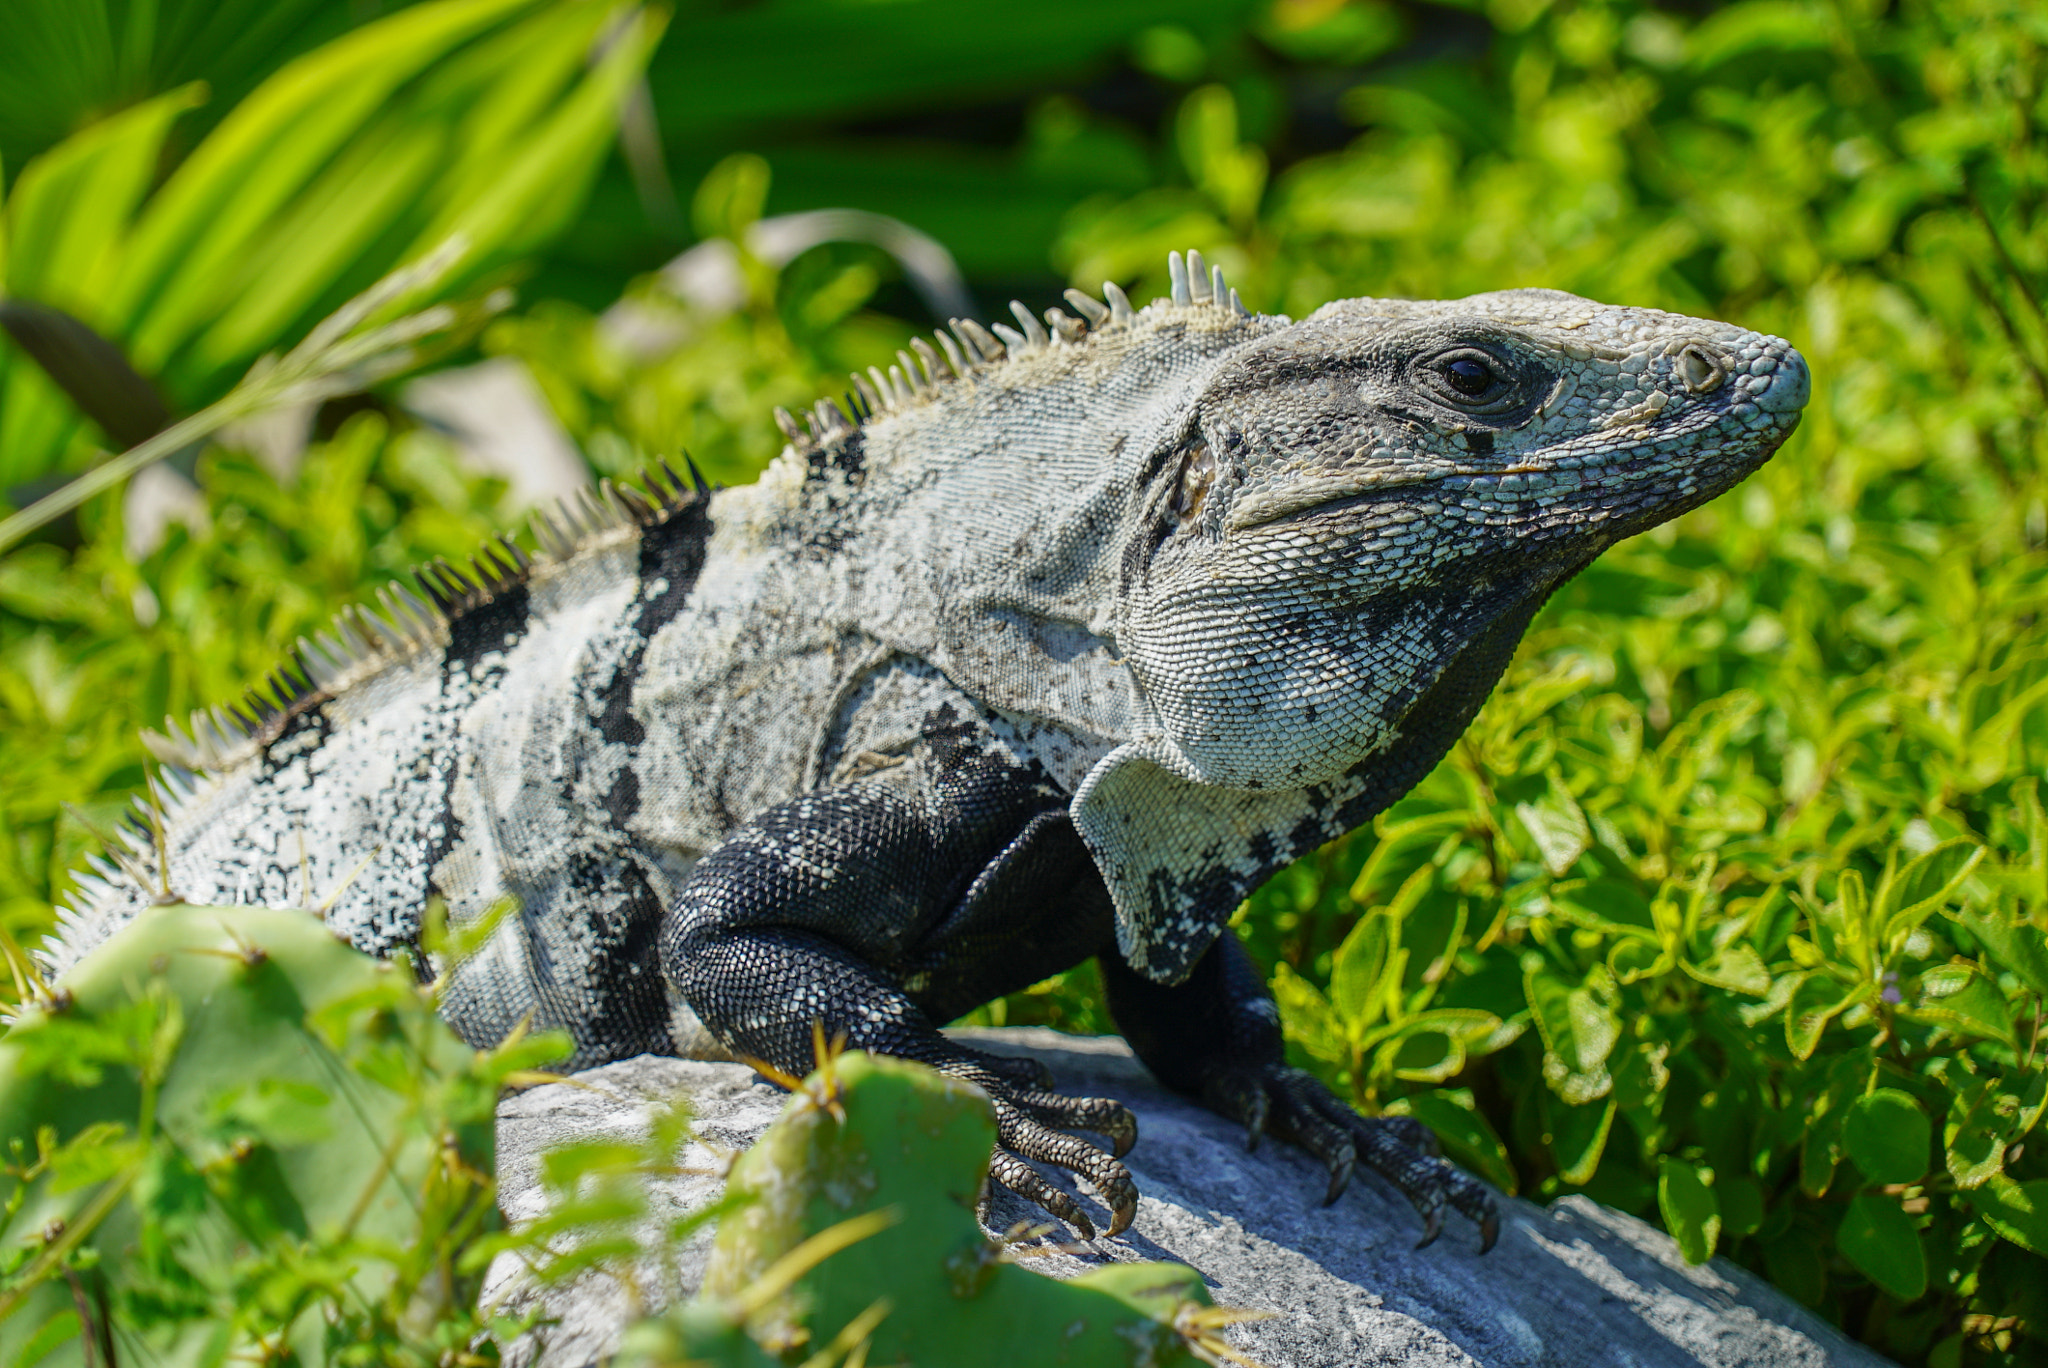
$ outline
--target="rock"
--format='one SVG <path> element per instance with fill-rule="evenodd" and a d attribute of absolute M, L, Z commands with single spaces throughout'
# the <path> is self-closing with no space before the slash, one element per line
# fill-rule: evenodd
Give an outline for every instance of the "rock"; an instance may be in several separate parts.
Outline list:
<path fill-rule="evenodd" d="M 1395 1191 L 1363 1170 L 1334 1207 L 1318 1204 L 1326 1179 L 1316 1162 L 1276 1141 L 1249 1155 L 1235 1126 L 1158 1088 L 1120 1040 L 1017 1029 L 957 1033 L 999 1053 L 1036 1055 L 1051 1067 L 1062 1091 L 1120 1097 L 1140 1116 L 1140 1142 L 1126 1159 L 1145 1195 L 1132 1229 L 1079 1255 L 1045 1251 L 1028 1266 L 1059 1277 L 1111 1260 L 1176 1259 L 1201 1271 L 1218 1303 L 1273 1313 L 1229 1332 L 1242 1353 L 1268 1368 L 1330 1368 L 1337 1365 L 1554 1365 L 1558 1368 L 1662 1368 L 1666 1364 L 1760 1368 L 1882 1365 L 1886 1363 L 1750 1273 L 1720 1259 L 1690 1268 L 1667 1236 L 1637 1219 L 1573 1196 L 1546 1207 L 1505 1199 L 1500 1244 L 1482 1259 L 1472 1224 L 1452 1215 L 1438 1244 L 1417 1252 L 1418 1219 Z M 681 1092 L 691 1096 L 696 1135 L 677 1172 L 651 1181 L 642 1259 L 623 1278 L 595 1270 L 546 1289 L 507 1256 L 494 1265 L 483 1296 L 514 1313 L 537 1302 L 554 1321 L 504 1347 L 508 1368 L 576 1368 L 611 1354 L 629 1320 L 691 1294 L 701 1279 L 710 1241 L 706 1232 L 664 1251 L 661 1226 L 717 1198 L 724 1154 L 750 1144 L 778 1114 L 785 1095 L 742 1066 L 641 1056 L 514 1096 L 499 1108 L 500 1203 L 509 1219 L 527 1222 L 546 1211 L 537 1179 L 540 1150 L 566 1141 L 643 1136 L 650 1112 Z M 992 1211 L 993 1230 L 1046 1218 L 1006 1192 Z"/>

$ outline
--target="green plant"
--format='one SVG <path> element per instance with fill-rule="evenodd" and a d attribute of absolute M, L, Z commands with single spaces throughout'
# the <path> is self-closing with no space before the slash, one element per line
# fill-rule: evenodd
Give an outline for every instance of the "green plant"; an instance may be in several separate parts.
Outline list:
<path fill-rule="evenodd" d="M 699 1302 L 632 1334 L 624 1356 L 628 1362 L 708 1361 L 733 1365 L 775 1362 L 773 1351 L 797 1349 L 836 1364 L 841 1358 L 940 1365 L 1012 1361 L 1072 1365 L 1214 1362 L 1219 1329 L 1234 1317 L 1211 1306 L 1199 1274 L 1178 1264 L 1119 1264 L 1066 1281 L 1039 1276 L 1013 1262 L 1019 1251 L 989 1242 L 974 1215 L 996 1131 L 987 1097 L 924 1066 L 857 1053 L 835 1057 L 821 1045 L 819 1071 L 798 1082 L 780 1120 L 734 1165 L 729 1191 L 743 1204 L 721 1222 Z"/>
<path fill-rule="evenodd" d="M 444 298 L 502 271 L 568 225 L 611 140 L 620 103 L 653 49 L 661 22 L 645 12 L 571 0 L 541 7 L 533 0 L 432 0 L 363 27 L 289 63 L 253 92 L 158 184 L 157 171 L 176 119 L 204 93 L 189 85 L 154 97 L 88 127 L 21 168 L 0 217 L 0 294 L 62 310 L 114 343 L 178 413 L 218 400 L 260 354 L 296 337 L 388 271 L 458 238 L 469 246 L 461 267 L 437 283 Z M 34 361 L 15 348 L 0 349 L 0 491 L 88 463 L 98 443 L 84 420 L 116 433 L 134 420 L 119 395 L 87 414 L 45 373 L 62 362 L 42 335 L 14 327 L 16 343 L 38 348 Z M 602 41 L 602 55 L 586 70 L 584 56 Z"/>
<path fill-rule="evenodd" d="M 0 1350 L 12 1363 L 201 1363 L 237 1356 L 317 1362 L 438 1364 L 460 1359 L 484 1324 L 475 1306 L 480 1234 L 494 1224 L 491 1129 L 498 1088 L 561 1049 L 558 1041 L 529 1038 L 480 1055 L 454 1039 L 404 965 L 372 960 L 338 941 L 305 910 L 160 905 L 111 938 L 26 1011 L 0 1042 L 0 1249 Z"/>

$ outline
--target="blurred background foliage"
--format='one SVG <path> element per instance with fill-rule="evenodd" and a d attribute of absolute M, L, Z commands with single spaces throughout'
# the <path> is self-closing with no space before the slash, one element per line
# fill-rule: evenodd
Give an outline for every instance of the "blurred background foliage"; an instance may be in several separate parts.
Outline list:
<path fill-rule="evenodd" d="M 1725 499 L 1611 552 L 1556 596 L 1469 738 L 1395 810 L 1280 875 L 1239 914 L 1238 931 L 1272 973 L 1296 1058 L 1366 1105 L 1414 1112 L 1493 1182 L 1541 1199 L 1580 1191 L 1664 1224 L 1692 1257 L 1730 1255 L 1904 1363 L 2023 1364 L 2048 1358 L 2048 1145 L 2043 1145 L 2048 833 L 2037 782 L 2048 763 L 2048 492 L 2041 413 L 2048 406 L 2047 13 L 2025 0 L 1746 0 L 1724 5 L 1585 0 L 1056 0 L 971 6 L 937 0 L 789 0 L 652 9 L 532 0 L 437 0 L 407 8 L 275 0 L 28 0 L 0 9 L 1 306 L 0 481 L 12 503 L 222 395 L 252 362 L 454 227 L 474 244 L 447 297 L 516 286 L 519 302 L 440 361 L 515 376 L 577 470 L 619 475 L 686 448 L 715 479 L 745 480 L 778 448 L 767 411 L 836 391 L 955 301 L 1053 303 L 1065 284 L 1161 291 L 1167 249 L 1201 247 L 1260 309 L 1301 314 L 1342 295 L 1444 296 L 1528 284 L 1718 317 L 1792 338 L 1817 377 L 1806 423 L 1775 462 Z M 111 495 L 0 558 L 0 920 L 32 942 L 76 859 L 144 782 L 137 728 L 234 695 L 338 607 L 424 558 L 461 555 L 516 516 L 529 486 L 396 380 L 365 394 L 236 428 L 177 464 L 194 478 L 157 531 Z M 1108 1030 L 1088 969 L 985 1009 L 981 1019 Z M 85 342 L 51 308 L 113 343 L 136 375 L 97 394 L 50 378 Z"/>

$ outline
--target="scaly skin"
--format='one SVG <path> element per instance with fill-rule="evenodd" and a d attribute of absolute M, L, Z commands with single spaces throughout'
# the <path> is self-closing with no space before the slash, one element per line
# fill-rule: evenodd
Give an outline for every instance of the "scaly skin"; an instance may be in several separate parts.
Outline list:
<path fill-rule="evenodd" d="M 1430 769 L 1471 720 L 1543 599 L 1609 545 L 1715 497 L 1762 464 L 1793 429 L 1809 392 L 1805 364 L 1788 344 L 1729 325 L 1526 290 L 1441 302 L 1342 300 L 1301 321 L 1246 314 L 1192 256 L 1173 260 L 1175 295 L 1134 313 L 1116 290 L 997 332 L 962 323 L 885 376 L 858 377 L 860 422 L 823 403 L 757 485 L 717 492 L 658 480 L 647 495 L 608 489 L 535 522 L 542 553 L 421 575 L 430 604 L 407 592 L 301 649 L 249 722 L 217 717 L 175 746 L 165 872 L 142 842 L 84 886 L 43 957 L 60 971 L 169 887 L 197 902 L 332 901 L 330 924 L 373 952 L 412 946 L 430 897 L 470 922 L 509 894 L 521 907 L 453 977 L 445 1015 L 471 1041 L 493 1042 L 522 1020 L 571 1033 L 578 1067 L 647 1050 L 725 1050 L 803 1074 L 815 1020 L 864 1049 L 921 1060 L 988 1089 L 1000 1120 L 994 1176 L 1085 1231 L 1093 1222 L 1027 1160 L 1076 1171 L 1127 1225 L 1137 1193 L 1118 1158 L 1069 1133 L 1091 1130 L 1127 1150 L 1136 1126 L 1116 1103 L 1053 1094 L 1032 1067 L 954 1046 L 936 1028 L 976 1004 L 1099 956 L 1116 1020 L 1161 1080 L 1324 1158 L 1335 1195 L 1361 1161 L 1407 1193 L 1433 1236 L 1446 1205 L 1493 1229 L 1492 1201 L 1406 1121 L 1361 1119 L 1283 1059 L 1273 1004 L 1223 925 L 1244 896 L 1288 860 L 1371 819 Z"/>

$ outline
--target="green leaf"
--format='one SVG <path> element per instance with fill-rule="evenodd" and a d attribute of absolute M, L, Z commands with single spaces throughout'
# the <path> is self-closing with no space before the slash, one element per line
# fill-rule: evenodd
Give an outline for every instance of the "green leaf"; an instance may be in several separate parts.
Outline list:
<path fill-rule="evenodd" d="M 1919 1180 L 1928 1170 L 1933 1125 L 1917 1099 L 1899 1089 L 1883 1088 L 1855 1100 L 1844 1119 L 1843 1140 L 1850 1157 L 1872 1183 L 1901 1184 Z"/>
<path fill-rule="evenodd" d="M 127 234 L 133 213 L 157 172 L 163 144 L 173 122 L 202 99 L 202 90 L 188 85 L 102 120 L 24 166 L 6 206 L 10 246 L 4 292 L 59 306 L 91 322 L 98 312 L 113 254 Z"/>
<path fill-rule="evenodd" d="M 1330 1064 L 1349 1065 L 1351 1061 L 1349 1034 L 1329 1002 L 1315 986 L 1283 962 L 1276 966 L 1270 985 L 1279 1008 L 1286 1037 L 1316 1058 Z"/>
<path fill-rule="evenodd" d="M 563 229 L 581 204 L 615 131 L 619 109 L 631 85 L 638 80 L 663 25 L 646 12 L 636 12 L 611 41 L 603 57 L 550 119 L 524 131 L 517 154 L 506 164 L 480 169 L 474 197 L 458 201 L 416 241 L 414 252 L 426 251 L 454 235 L 478 244 L 478 269 L 531 250 Z"/>
<path fill-rule="evenodd" d="M 1649 978 L 1653 978 L 1669 971 L 1675 965 L 1675 957 L 1652 940 L 1632 937 L 1618 940 L 1609 951 L 1607 965 L 1619 984 L 1625 987 Z"/>
<path fill-rule="evenodd" d="M 1796 1059 L 1805 1060 L 1812 1056 L 1828 1023 L 1858 999 L 1871 991 L 1867 985 L 1856 983 L 1846 984 L 1830 975 L 1815 973 L 1803 980 L 1793 994 L 1787 1008 L 1785 1028 L 1787 1044 Z"/>
<path fill-rule="evenodd" d="M 2048 1256 L 2048 1178 L 2021 1182 L 1999 1173 L 1964 1195 L 1983 1221 L 2003 1238 L 2035 1254 Z"/>
<path fill-rule="evenodd" d="M 1881 1289 L 1900 1301 L 1911 1301 L 1925 1293 L 1928 1275 L 1926 1252 L 1914 1223 L 1895 1199 L 1873 1194 L 1854 1197 L 1837 1230 L 1837 1246 L 1844 1257 Z"/>
<path fill-rule="evenodd" d="M 1692 1264 L 1702 1264 L 1712 1257 L 1719 1239 L 1722 1223 L 1720 1206 L 1713 1188 L 1711 1171 L 1668 1156 L 1659 1158 L 1658 1203 L 1667 1230 L 1677 1242 L 1686 1261 Z"/>
<path fill-rule="evenodd" d="M 2000 1115 L 2001 1103 L 2018 1102 L 1989 1079 L 1973 1079 L 1951 1096 L 1943 1131 L 1944 1160 L 1947 1171 L 1960 1189 L 1973 1189 L 2003 1170 L 2005 1152 L 2014 1128 L 2011 1119 Z M 2036 1073 L 2031 1080 L 2037 1088 L 2048 1081 Z"/>
<path fill-rule="evenodd" d="M 1768 996 L 1772 983 L 1772 978 L 1758 951 L 1746 941 L 1735 941 L 1721 949 L 1704 964 L 1696 965 L 1681 959 L 1680 966 L 1687 975 L 1703 983 L 1760 998 Z"/>
<path fill-rule="evenodd" d="M 1550 1133 L 1546 1141 L 1558 1166 L 1560 1179 L 1571 1186 L 1582 1186 L 1589 1182 L 1598 1168 L 1606 1146 L 1618 1105 L 1611 1096 L 1602 1104 L 1578 1106 L 1561 1105 L 1552 1098 L 1545 1097 L 1545 1112 L 1549 1120 Z"/>
<path fill-rule="evenodd" d="M 211 320 L 243 278 L 238 268 L 246 253 L 260 244 L 278 212 L 294 200 L 343 146 L 380 112 L 393 92 L 442 55 L 533 0 L 437 0 L 378 20 L 286 66 L 235 109 L 146 205 L 108 299 L 109 312 L 134 319 L 133 352 L 144 369 L 162 364 L 175 347 Z"/>
<path fill-rule="evenodd" d="M 1553 767 L 1547 775 L 1545 795 L 1534 802 L 1517 804 L 1515 813 L 1528 835 L 1546 869 L 1555 877 L 1563 877 L 1591 846 L 1592 836 L 1587 819 L 1557 770 Z"/>
<path fill-rule="evenodd" d="M 1392 958 L 1389 919 L 1376 913 L 1362 917 L 1351 929 L 1333 957 L 1330 985 L 1330 1000 L 1346 1026 L 1355 1031 L 1373 1025 L 1384 1012 L 1383 981 Z"/>
<path fill-rule="evenodd" d="M 1942 843 L 1914 858 L 1893 876 L 1882 880 L 1874 899 L 1873 918 L 1875 933 L 1886 941 L 1888 952 L 1895 955 L 1909 933 L 1952 897 L 1984 857 L 1984 849 L 1974 842 L 1960 839 Z"/>
<path fill-rule="evenodd" d="M 1917 1020 L 1943 1026 L 1965 1034 L 1991 1038 L 2017 1049 L 2011 1011 L 2001 990 L 1973 964 L 1959 963 L 1941 966 L 1923 976 L 1921 996 L 1902 1013 Z"/>
<path fill-rule="evenodd" d="M 1967 907 L 1951 915 L 1978 941 L 1996 968 L 2013 972 L 2033 993 L 2048 996 L 2048 936 L 2025 921 L 2018 899 L 2006 895 L 1988 909 Z"/>
<path fill-rule="evenodd" d="M 1464 1069 L 1468 1046 L 1489 1042 L 1501 1032 L 1503 1022 L 1492 1013 L 1471 1009 L 1435 1009 L 1405 1019 L 1378 1048 L 1378 1068 L 1391 1071 L 1395 1076 L 1412 1081 L 1441 1082 Z"/>
<path fill-rule="evenodd" d="M 1569 1104 L 1580 1105 L 1606 1095 L 1612 1085 L 1605 1064 L 1620 1035 L 1620 1021 L 1604 995 L 1596 991 L 1593 979 L 1576 986 L 1561 978 L 1538 958 L 1532 957 L 1524 976 L 1524 992 L 1546 1048 L 1544 1075 L 1554 1091 Z"/>

